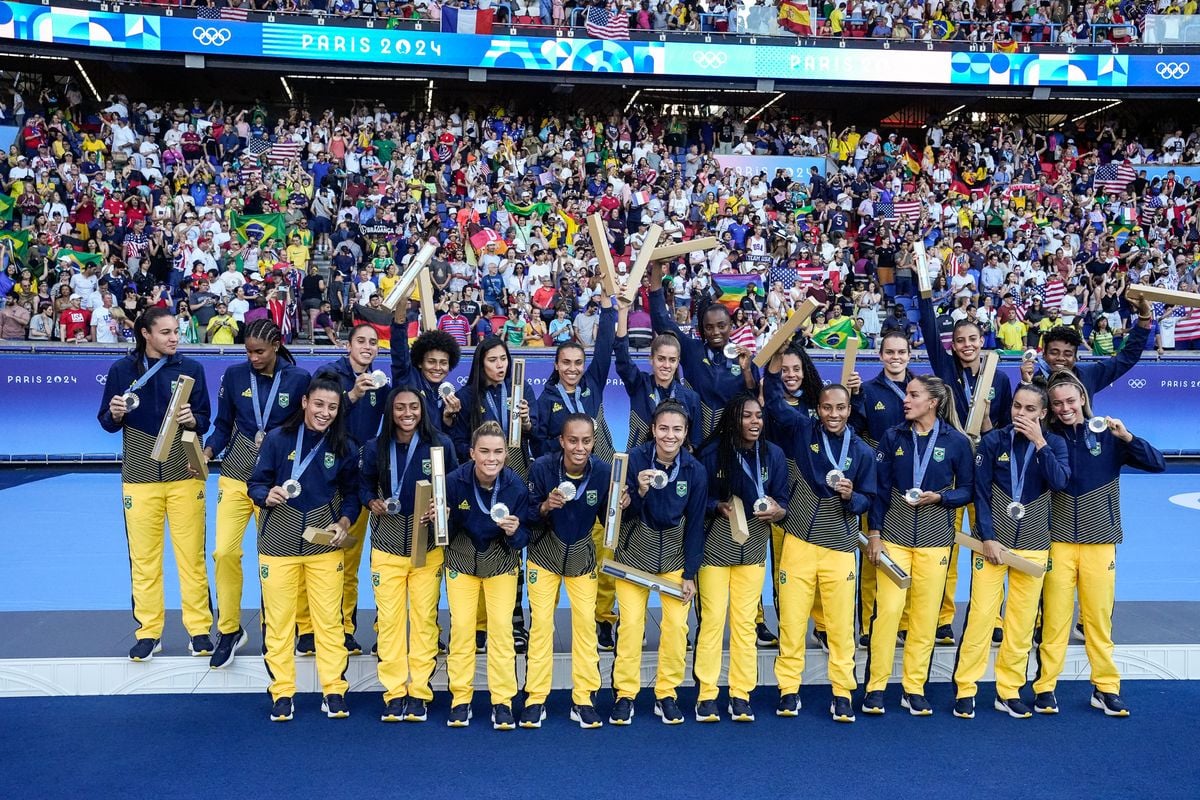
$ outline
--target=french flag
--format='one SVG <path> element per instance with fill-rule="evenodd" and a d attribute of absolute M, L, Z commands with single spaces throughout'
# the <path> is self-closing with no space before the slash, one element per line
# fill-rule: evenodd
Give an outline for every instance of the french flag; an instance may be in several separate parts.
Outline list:
<path fill-rule="evenodd" d="M 441 10 L 440 32 L 491 35 L 493 27 L 493 9 L 480 9 L 470 10 L 444 6 Z"/>

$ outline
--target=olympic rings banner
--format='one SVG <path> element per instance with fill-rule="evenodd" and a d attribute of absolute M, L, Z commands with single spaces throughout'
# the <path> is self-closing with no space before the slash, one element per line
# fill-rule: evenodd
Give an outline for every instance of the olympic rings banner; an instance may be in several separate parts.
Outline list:
<path fill-rule="evenodd" d="M 4 423 L 0 428 L 0 461 L 75 458 L 116 459 L 121 437 L 103 432 L 96 419 L 108 368 L 118 356 L 117 350 L 74 354 L 60 353 L 17 354 L 0 352 L 0 391 L 3 397 Z M 1200 429 L 1189 409 L 1200 408 L 1200 361 L 1141 364 L 1102 393 L 1096 404 L 1097 413 L 1117 417 L 1168 454 L 1200 455 Z M 628 398 L 613 369 L 610 374 L 604 400 L 605 412 L 616 445 L 621 448 L 627 440 Z M 245 359 L 234 347 L 223 353 L 199 350 L 186 353 L 199 359 L 205 368 L 210 397 L 214 401 L 224 369 Z M 527 377 L 539 395 L 552 367 L 552 350 L 517 353 L 527 359 Z M 334 353 L 301 356 L 298 363 L 311 372 L 338 357 Z M 840 364 L 835 361 L 817 361 L 823 380 L 836 381 L 840 376 Z M 878 372 L 877 361 L 864 355 L 859 360 L 861 374 L 868 379 Z M 449 379 L 460 385 L 464 384 L 471 361 L 466 357 Z M 1017 364 L 1013 360 L 1002 365 L 1012 380 L 1017 380 Z M 388 371 L 389 356 L 382 352 L 375 365 Z M 927 372 L 927 361 L 914 364 L 916 372 Z M 642 356 L 638 358 L 641 368 L 649 369 Z"/>
<path fill-rule="evenodd" d="M 0 1 L 0 40 L 79 47 L 92 47 L 149 52 L 441 67 L 694 78 L 981 86 L 1130 87 L 1168 89 L 1200 86 L 1200 55 L 1090 49 L 1072 53 L 1060 49 L 1008 54 L 972 50 L 966 45 L 861 41 L 850 46 L 833 42 L 800 46 L 775 37 L 758 42 L 742 37 L 725 41 L 609 41 L 578 37 L 553 38 L 393 30 L 288 21 L 235 21 L 104 10 L 107 6 L 36 5 Z"/>

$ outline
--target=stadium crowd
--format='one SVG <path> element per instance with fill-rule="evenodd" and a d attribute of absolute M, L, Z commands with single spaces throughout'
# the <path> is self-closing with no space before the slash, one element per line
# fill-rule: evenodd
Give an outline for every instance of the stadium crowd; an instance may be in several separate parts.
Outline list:
<path fill-rule="evenodd" d="M 717 235 L 720 248 L 679 258 L 667 280 L 676 320 L 688 331 L 712 301 L 736 306 L 735 339 L 749 348 L 762 341 L 808 296 L 823 304 L 806 333 L 821 345 L 822 331 L 859 332 L 868 346 L 888 328 L 917 331 L 914 241 L 924 241 L 935 304 L 948 322 L 968 316 L 981 322 L 990 346 L 1021 351 L 1054 324 L 1074 326 L 1098 355 L 1119 349 L 1131 318 L 1122 290 L 1135 282 L 1194 290 L 1200 246 L 1196 182 L 1189 177 L 1147 180 L 1143 164 L 1187 164 L 1200 160 L 1200 130 L 1166 122 L 1131 131 L 1098 115 L 1046 131 L 996 119 L 934 123 L 921 133 L 845 124 L 771 109 L 749 122 L 732 112 L 707 118 L 660 115 L 650 108 L 590 109 L 551 115 L 501 107 L 392 112 L 383 105 L 336 110 L 228 106 L 219 101 L 149 104 L 114 95 L 93 109 L 72 86 L 12 96 L 7 106 L 21 132 L 0 166 L 3 268 L 0 337 L 78 343 L 132 341 L 132 322 L 147 305 L 174 308 L 187 343 L 234 344 L 254 319 L 271 318 L 291 338 L 334 344 L 355 319 L 374 323 L 386 347 L 391 314 L 379 305 L 425 240 L 439 244 L 431 269 L 441 325 L 465 346 L 495 331 L 513 345 L 542 346 L 573 339 L 591 345 L 599 316 L 588 280 L 597 263 L 584 218 L 602 212 L 619 271 L 627 271 L 654 223 L 668 240 Z M 817 156 L 827 167 L 743 175 L 718 163 L 723 155 Z M 1184 309 L 1160 308 L 1150 348 L 1190 348 L 1200 333 Z M 643 291 L 630 322 L 634 344 L 648 342 L 647 297 Z"/>

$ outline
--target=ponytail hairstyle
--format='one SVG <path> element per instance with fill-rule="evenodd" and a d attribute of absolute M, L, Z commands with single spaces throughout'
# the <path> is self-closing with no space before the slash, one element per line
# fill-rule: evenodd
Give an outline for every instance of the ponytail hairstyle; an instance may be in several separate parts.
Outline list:
<path fill-rule="evenodd" d="M 913 376 L 912 380 L 921 383 L 926 390 L 937 402 L 937 417 L 942 421 L 961 433 L 963 430 L 957 412 L 953 396 L 949 387 L 945 382 L 935 376 L 927 374 Z"/>
<path fill-rule="evenodd" d="M 429 415 L 424 396 L 417 388 L 405 385 L 394 387 L 387 396 L 384 406 L 382 430 L 377 440 L 376 457 L 378 481 L 378 487 L 381 491 L 390 492 L 391 488 L 390 461 L 390 454 L 395 438 L 396 429 L 392 410 L 396 399 L 400 394 L 409 393 L 415 395 L 420 404 L 420 416 L 414 433 L 430 446 L 438 446 L 440 436 Z"/>
<path fill-rule="evenodd" d="M 715 486 L 715 495 L 722 501 L 727 501 L 733 496 L 733 482 L 729 476 L 736 466 L 738 445 L 742 438 L 742 417 L 747 403 L 753 403 L 762 408 L 756 395 L 743 391 L 733 397 L 724 410 L 717 426 L 702 444 L 702 451 L 712 446 L 717 447 L 717 463 L 719 468 Z"/>
<path fill-rule="evenodd" d="M 654 442 L 653 429 L 659 418 L 667 414 L 679 414 L 685 421 L 685 439 L 680 450 L 690 450 L 688 436 L 694 422 L 691 418 L 689 413 L 684 405 L 675 399 L 668 398 L 659 403 L 653 411 L 650 423 L 650 434 L 647 442 Z"/>
<path fill-rule="evenodd" d="M 265 342 L 269 345 L 278 345 L 277 356 L 294 365 L 297 363 L 295 358 L 286 347 L 282 340 L 282 333 L 278 325 L 268 318 L 260 318 L 248 324 L 244 334 L 244 340 L 257 339 Z"/>
<path fill-rule="evenodd" d="M 1085 419 L 1089 419 L 1094 415 L 1088 391 L 1078 377 L 1072 372 L 1064 369 L 1053 372 L 1047 382 L 1046 390 L 1047 396 L 1056 389 L 1062 387 L 1072 387 L 1078 390 Z M 1053 427 L 1062 428 L 1062 424 L 1051 410 L 1048 416 Z"/>
<path fill-rule="evenodd" d="M 467 382 L 467 386 L 473 391 L 473 402 L 469 412 L 470 429 L 477 432 L 483 422 L 482 405 L 485 392 L 487 388 L 487 380 L 484 368 L 484 360 L 491 351 L 497 348 L 503 349 L 508 357 L 508 368 L 505 374 L 505 382 L 511 377 L 512 359 L 507 346 L 503 339 L 494 335 L 489 335 L 476 348 Z M 506 409 L 501 409 L 499 413 L 506 413 Z"/>
<path fill-rule="evenodd" d="M 151 306 L 144 310 L 136 320 L 134 326 L 136 363 L 134 369 L 139 378 L 143 371 L 143 364 L 147 349 L 147 335 L 157 321 L 163 318 L 176 316 L 171 309 L 157 306 Z"/>
<path fill-rule="evenodd" d="M 801 399 L 810 409 L 815 410 L 819 404 L 819 399 L 825 384 L 820 376 L 814 363 L 806 350 L 798 343 L 794 341 L 783 351 L 783 355 L 794 355 L 800 359 L 802 371 L 801 392 Z"/>
<path fill-rule="evenodd" d="M 346 430 L 346 418 L 348 414 L 349 402 L 340 382 L 336 377 L 326 374 L 318 374 L 310 382 L 303 396 L 309 399 L 315 392 L 324 390 L 337 394 L 340 400 L 337 414 L 326 432 L 327 448 L 340 457 L 346 457 L 351 451 Z M 304 424 L 304 409 L 302 403 L 296 411 L 281 427 L 287 433 L 294 434 L 298 428 Z"/>
<path fill-rule="evenodd" d="M 586 351 L 584 347 L 576 342 L 572 341 L 559 343 L 555 351 L 554 366 L 551 374 L 547 380 L 545 385 L 548 387 L 559 385 L 560 381 L 560 377 L 557 368 L 557 361 L 560 354 L 567 350 L 577 350 L 583 355 L 586 361 Z"/>

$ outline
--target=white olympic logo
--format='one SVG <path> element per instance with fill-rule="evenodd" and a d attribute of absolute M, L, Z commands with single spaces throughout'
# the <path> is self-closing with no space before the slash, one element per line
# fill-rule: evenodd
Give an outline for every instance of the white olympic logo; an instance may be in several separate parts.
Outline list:
<path fill-rule="evenodd" d="M 1162 78 L 1168 80 L 1178 80 L 1187 75 L 1190 71 L 1190 64 L 1186 62 L 1158 62 L 1155 68 L 1156 73 Z"/>
<path fill-rule="evenodd" d="M 95 376 L 95 378 L 98 384 L 102 385 L 106 384 L 107 375 L 99 374 Z"/>
<path fill-rule="evenodd" d="M 223 28 L 196 26 L 192 32 L 193 37 L 202 45 L 207 46 L 222 46 L 232 38 L 232 32 L 227 28 Z"/>
<path fill-rule="evenodd" d="M 695 51 L 693 54 L 693 60 L 699 67 L 710 69 L 718 69 L 726 64 L 728 57 L 726 53 L 719 51 Z"/>
<path fill-rule="evenodd" d="M 1136 389 L 1140 389 L 1146 386 L 1146 379 L 1129 379 L 1127 383 L 1129 387 Z"/>

